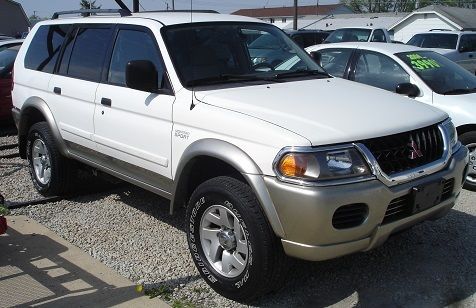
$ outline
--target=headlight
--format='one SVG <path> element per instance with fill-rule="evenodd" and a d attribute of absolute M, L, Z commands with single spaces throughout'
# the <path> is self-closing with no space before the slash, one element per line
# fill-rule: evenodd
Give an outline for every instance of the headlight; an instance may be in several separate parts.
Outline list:
<path fill-rule="evenodd" d="M 458 138 L 457 131 L 454 125 L 451 120 L 447 120 L 442 124 L 446 134 L 447 135 L 449 140 L 450 140 L 450 148 L 452 148 L 456 146 L 458 142 Z"/>
<path fill-rule="evenodd" d="M 296 181 L 313 182 L 335 180 L 339 180 L 351 178 L 364 178 L 371 175 L 369 168 L 359 152 L 353 147 L 345 148 L 323 150 L 315 149 L 307 149 L 304 151 L 290 149 L 289 151 L 283 150 L 281 155 L 276 159 L 274 169 L 278 176 L 284 180 L 288 179 Z"/>

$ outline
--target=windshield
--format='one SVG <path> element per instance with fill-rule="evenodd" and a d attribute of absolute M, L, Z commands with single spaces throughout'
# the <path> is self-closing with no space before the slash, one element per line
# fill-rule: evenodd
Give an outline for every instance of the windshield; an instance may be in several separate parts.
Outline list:
<path fill-rule="evenodd" d="M 254 81 L 278 82 L 283 82 L 291 78 L 306 76 L 310 78 L 317 78 L 328 77 L 324 70 L 317 65 L 304 50 L 300 48 L 284 33 L 279 29 L 271 25 L 256 23 L 227 23 L 200 23 L 168 26 L 163 28 L 162 33 L 174 65 L 183 85 L 187 87 L 193 86 L 223 83 Z M 276 67 L 294 56 L 298 58 L 301 64 L 293 69 L 276 69 Z M 257 38 L 250 43 L 250 34 Z M 266 49 L 255 48 L 257 46 L 266 46 Z"/>
<path fill-rule="evenodd" d="M 456 46 L 458 38 L 458 34 L 417 34 L 409 40 L 407 44 L 419 47 L 426 48 L 431 48 L 452 49 L 456 49 Z"/>
<path fill-rule="evenodd" d="M 327 43 L 350 42 L 367 41 L 368 41 L 369 37 L 371 33 L 371 29 L 348 28 L 344 29 L 340 29 L 336 30 L 329 35 L 325 40 L 324 42 Z"/>
<path fill-rule="evenodd" d="M 12 69 L 19 47 L 10 47 L 12 48 L 5 49 L 1 51 L 0 52 L 0 76 L 2 76 L 6 73 L 7 73 Z"/>
<path fill-rule="evenodd" d="M 395 54 L 410 67 L 434 92 L 447 95 L 454 94 L 464 94 L 476 92 L 476 77 L 469 72 L 445 57 L 437 53 L 430 51 L 414 51 Z"/>

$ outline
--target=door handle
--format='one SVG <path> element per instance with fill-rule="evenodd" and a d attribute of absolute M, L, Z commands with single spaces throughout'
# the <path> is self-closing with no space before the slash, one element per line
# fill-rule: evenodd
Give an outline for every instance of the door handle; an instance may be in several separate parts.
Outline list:
<path fill-rule="evenodd" d="M 101 100 L 101 104 L 105 106 L 109 106 L 109 108 L 112 104 L 112 103 L 111 99 L 107 98 L 102 98 Z"/>
<path fill-rule="evenodd" d="M 57 87 L 53 87 L 55 88 L 53 90 L 55 94 L 61 95 L 61 88 Z"/>
<path fill-rule="evenodd" d="M 473 54 L 469 54 L 469 58 L 472 58 L 473 56 Z"/>

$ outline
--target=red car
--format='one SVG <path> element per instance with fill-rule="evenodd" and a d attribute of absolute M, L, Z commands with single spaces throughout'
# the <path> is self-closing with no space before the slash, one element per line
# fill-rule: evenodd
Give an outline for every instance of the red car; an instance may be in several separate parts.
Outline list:
<path fill-rule="evenodd" d="M 11 94 L 12 82 L 12 74 L 13 64 L 21 44 L 21 41 L 2 41 L 0 45 L 0 124 L 4 123 L 11 120 L 12 116 L 11 112 L 12 106 Z"/>

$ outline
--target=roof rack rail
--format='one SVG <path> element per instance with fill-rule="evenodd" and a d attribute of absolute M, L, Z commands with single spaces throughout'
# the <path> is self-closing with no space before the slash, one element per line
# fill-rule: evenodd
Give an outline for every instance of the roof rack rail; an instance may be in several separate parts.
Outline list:
<path fill-rule="evenodd" d="M 214 10 L 152 10 L 148 11 L 141 11 L 137 13 L 146 13 L 167 12 L 172 13 L 176 12 L 185 13 L 191 13 L 189 12 L 196 13 L 208 13 L 219 14 L 219 12 Z"/>
<path fill-rule="evenodd" d="M 99 14 L 103 13 L 112 14 L 120 14 L 121 17 L 127 16 L 131 16 L 132 15 L 130 11 L 123 9 L 85 9 L 83 10 L 77 10 L 67 11 L 55 12 L 52 17 L 51 19 L 58 19 L 60 15 L 79 14 L 86 14 L 86 16 L 90 16 L 92 14 Z"/>
<path fill-rule="evenodd" d="M 431 29 L 429 30 L 430 32 L 435 31 L 453 31 L 450 29 Z"/>

